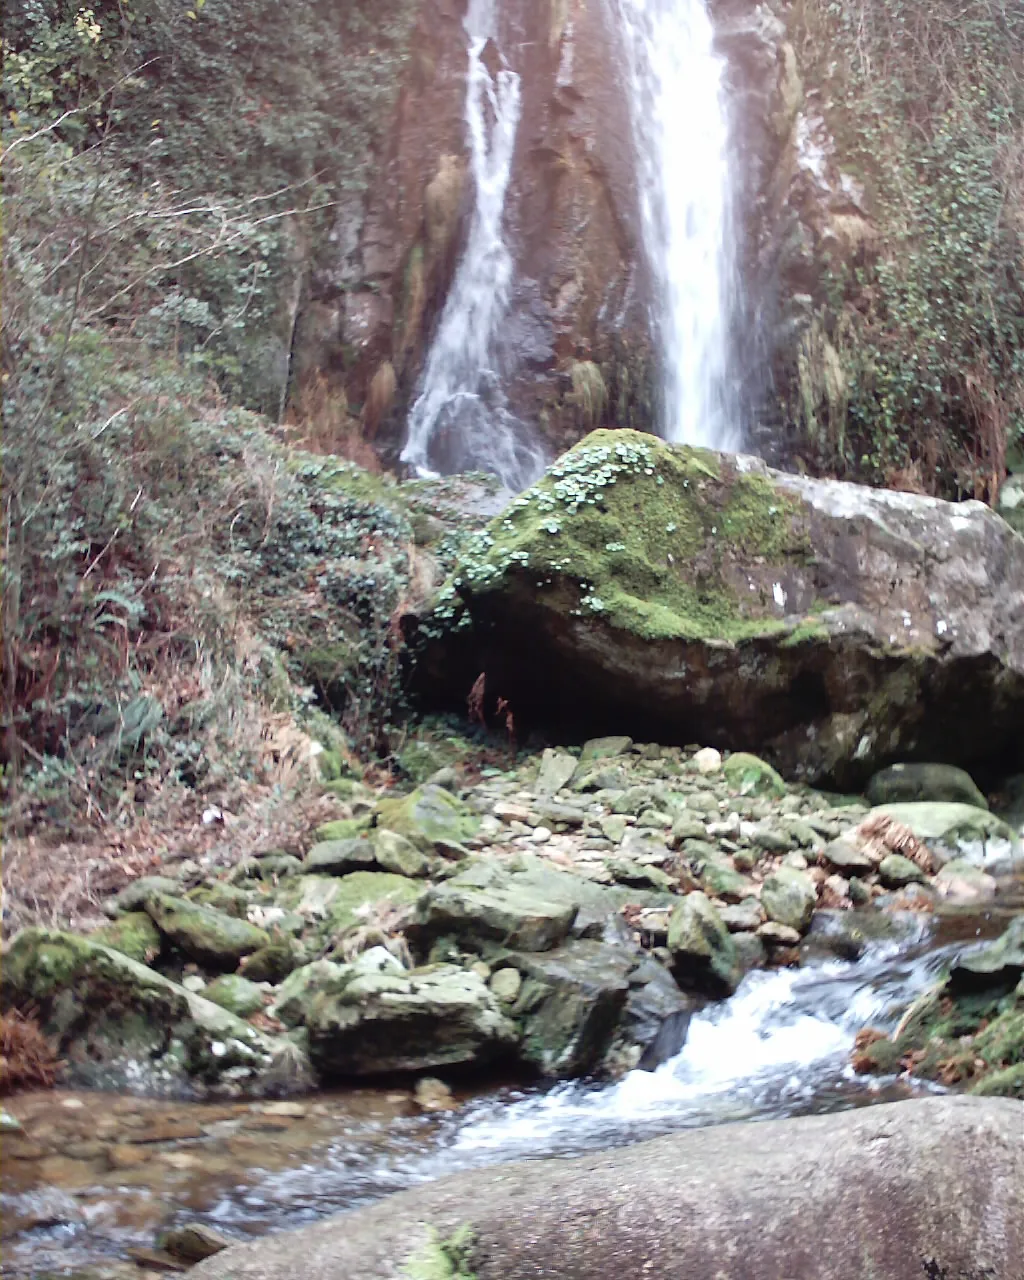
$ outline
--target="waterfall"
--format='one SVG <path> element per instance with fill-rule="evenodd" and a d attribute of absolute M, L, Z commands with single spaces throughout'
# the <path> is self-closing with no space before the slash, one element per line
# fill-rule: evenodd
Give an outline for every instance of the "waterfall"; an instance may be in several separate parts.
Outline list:
<path fill-rule="evenodd" d="M 512 490 L 523 489 L 539 475 L 546 462 L 542 449 L 522 422 L 509 411 L 502 389 L 502 371 L 496 341 L 500 324 L 506 315 L 514 263 L 504 236 L 504 213 L 521 110 L 521 82 L 499 50 L 498 0 L 470 0 L 463 24 L 469 46 L 465 109 L 475 201 L 466 242 L 426 363 L 420 390 L 410 412 L 408 436 L 401 458 L 423 475 L 479 469 L 494 473 Z"/>
<path fill-rule="evenodd" d="M 713 29 L 704 0 L 614 0 L 624 35 L 625 59 L 636 149 L 643 231 L 656 297 L 656 323 L 662 366 L 662 432 L 669 441 L 733 450 L 740 444 L 738 403 L 728 378 L 729 305 L 736 292 L 730 229 L 730 167 L 723 85 L 724 64 L 713 48 Z"/>

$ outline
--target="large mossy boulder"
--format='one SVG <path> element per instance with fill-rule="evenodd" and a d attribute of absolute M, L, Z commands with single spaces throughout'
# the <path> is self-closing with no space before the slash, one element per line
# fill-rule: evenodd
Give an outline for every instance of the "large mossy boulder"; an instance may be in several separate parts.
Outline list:
<path fill-rule="evenodd" d="M 722 1280 L 954 1280 L 1021 1280 L 1024 1254 L 1024 1145 L 1021 1141 L 1021 1105 L 1014 1101 L 947 1097 L 900 1102 L 832 1114 L 712 1126 L 572 1159 L 535 1160 L 460 1173 L 311 1226 L 235 1246 L 195 1269 L 194 1280 L 292 1280 L 300 1257 L 305 1276 L 391 1280 L 399 1276 L 475 1277 L 479 1280 Z M 459 1265 L 424 1267 L 428 1248 L 443 1265 L 447 1255 L 438 1245 L 460 1240 Z"/>
<path fill-rule="evenodd" d="M 32 1011 L 63 1060 L 62 1072 L 68 1083 L 94 1087 L 136 1089 L 153 1092 L 257 1093 L 290 1085 L 291 1080 L 276 1069 L 283 1059 L 276 1051 L 274 1042 L 225 1009 L 189 991 L 119 951 L 88 938 L 52 930 L 32 929 L 20 932 L 4 952 L 0 990 L 3 1006 Z"/>
<path fill-rule="evenodd" d="M 483 1065 L 512 1055 L 518 1034 L 479 975 L 452 965 L 437 965 L 406 972 L 393 968 L 371 973 L 357 965 L 347 965 L 315 993 L 304 1010 L 304 1023 L 309 1033 L 310 1058 L 324 1081 L 463 1065 Z"/>
<path fill-rule="evenodd" d="M 922 756 L 966 767 L 1000 759 L 1004 768 L 1024 753 L 1020 728 L 1024 714 L 1024 541 L 980 502 L 956 503 L 776 472 L 757 460 L 676 446 L 630 431 L 597 431 L 553 464 L 544 477 L 474 539 L 428 611 L 408 625 L 419 646 L 418 680 L 425 696 L 462 705 L 481 670 L 524 725 L 534 721 L 556 730 L 632 733 L 641 740 L 709 742 L 761 753 L 784 772 L 855 789 L 892 758 Z"/>

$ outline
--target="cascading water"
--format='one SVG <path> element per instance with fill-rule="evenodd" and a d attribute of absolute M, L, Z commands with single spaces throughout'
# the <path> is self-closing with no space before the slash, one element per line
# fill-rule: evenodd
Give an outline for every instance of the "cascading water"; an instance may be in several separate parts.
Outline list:
<path fill-rule="evenodd" d="M 724 62 L 714 49 L 712 24 L 703 0 L 614 0 L 623 31 L 637 158 L 643 231 L 656 297 L 656 316 L 662 367 L 662 434 L 670 441 L 734 451 L 740 444 L 738 406 L 728 377 L 729 312 L 736 293 L 731 227 L 729 138 L 723 87 Z"/>
<path fill-rule="evenodd" d="M 410 413 L 408 437 L 401 457 L 421 474 L 449 473 L 477 469 L 494 473 L 511 489 L 520 490 L 536 479 L 546 463 L 543 451 L 524 425 L 509 410 L 503 395 L 496 335 L 506 313 L 513 272 L 513 258 L 504 237 L 504 213 L 521 110 L 521 80 L 498 51 L 498 0 L 470 0 L 464 22 L 469 50 L 465 108 L 475 199 L 467 240 L 426 363 L 421 389 Z"/>

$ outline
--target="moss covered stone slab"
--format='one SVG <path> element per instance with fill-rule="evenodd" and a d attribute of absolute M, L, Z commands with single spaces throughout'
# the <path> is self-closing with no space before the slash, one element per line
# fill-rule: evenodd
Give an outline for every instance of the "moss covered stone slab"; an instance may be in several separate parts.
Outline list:
<path fill-rule="evenodd" d="M 470 541 L 452 576 L 409 630 L 419 647 L 418 679 L 425 695 L 462 706 L 480 672 L 487 672 L 487 689 L 507 700 L 518 724 L 539 723 L 555 732 L 630 733 L 640 741 L 703 742 L 756 752 L 783 772 L 855 791 L 894 756 L 924 756 L 969 768 L 976 762 L 1020 757 L 1024 702 L 1024 542 L 980 502 L 959 504 L 776 472 L 757 460 L 680 447 L 631 431 L 597 431 L 555 462 L 542 479 Z"/>
<path fill-rule="evenodd" d="M 351 964 L 327 987 L 314 996 L 305 1010 L 311 1058 L 322 1079 L 327 1080 L 424 1070 L 447 1066 L 488 1063 L 510 1054 L 518 1038 L 515 1027 L 498 1006 L 495 998 L 478 975 L 452 965 L 437 965 L 407 972 L 392 970 L 368 973 Z"/>

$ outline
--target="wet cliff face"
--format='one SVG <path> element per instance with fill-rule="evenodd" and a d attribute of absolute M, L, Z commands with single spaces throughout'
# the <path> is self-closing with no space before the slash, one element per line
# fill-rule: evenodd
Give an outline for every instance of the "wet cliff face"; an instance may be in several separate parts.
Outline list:
<path fill-rule="evenodd" d="M 635 190 L 633 147 L 625 95 L 619 76 L 611 5 L 575 0 L 520 1 L 503 7 L 501 51 L 522 79 L 523 108 L 506 208 L 506 226 L 516 270 L 508 314 L 498 337 L 498 357 L 512 411 L 539 426 L 553 453 L 568 446 L 600 419 L 643 428 L 653 426 L 653 368 Z M 328 242 L 321 246 L 297 329 L 293 357 L 293 388 L 317 372 L 343 388 L 352 409 L 363 407 L 364 426 L 384 445 L 400 441 L 427 349 L 462 246 L 472 201 L 464 118 L 467 54 L 462 5 L 455 0 L 423 0 L 388 143 L 368 194 L 342 203 Z M 601 370 L 600 414 L 580 382 L 580 365 Z M 374 396 L 388 380 L 387 365 L 394 370 L 394 392 L 375 405 Z"/>

